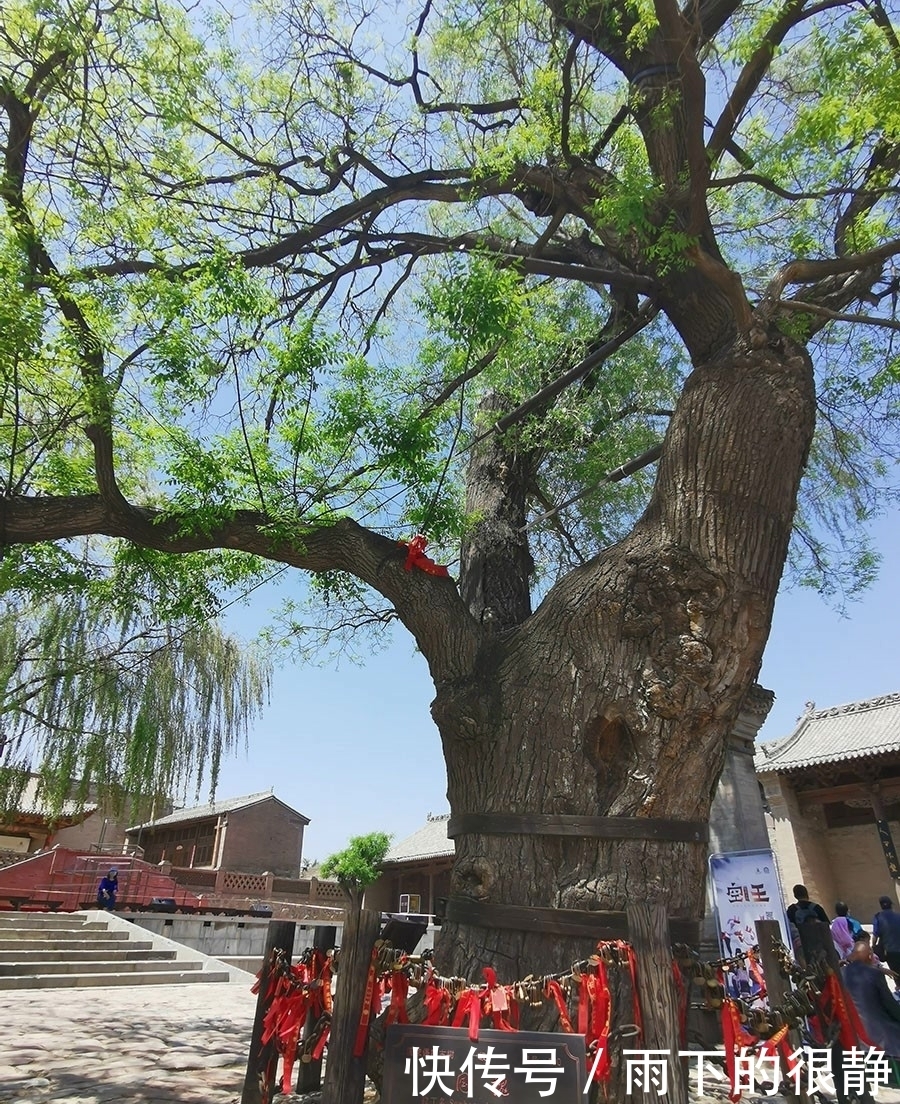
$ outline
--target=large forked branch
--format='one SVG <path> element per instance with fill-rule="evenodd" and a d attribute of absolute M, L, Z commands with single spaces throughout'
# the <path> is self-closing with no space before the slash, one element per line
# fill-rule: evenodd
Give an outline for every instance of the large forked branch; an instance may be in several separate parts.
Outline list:
<path fill-rule="evenodd" d="M 383 595 L 394 606 L 401 621 L 413 634 L 429 663 L 436 683 L 464 676 L 471 670 L 481 631 L 463 604 L 451 579 L 405 569 L 406 547 L 345 518 L 323 528 L 298 528 L 296 539 L 271 535 L 271 520 L 259 511 L 236 510 L 230 519 L 203 532 L 185 532 L 181 521 L 164 517 L 159 511 L 137 506 L 113 507 L 99 495 L 0 499 L 0 538 L 5 545 L 30 544 L 97 534 L 122 539 L 166 553 L 180 554 L 217 549 L 232 549 L 313 572 L 340 571 L 350 573 Z"/>
<path fill-rule="evenodd" d="M 531 193 L 557 197 L 566 210 L 590 224 L 589 209 L 596 201 L 602 187 L 612 178 L 598 170 L 571 171 L 564 180 L 540 165 L 521 165 L 510 173 L 472 181 L 470 171 L 465 168 L 416 172 L 392 178 L 383 173 L 378 174 L 381 185 L 341 205 L 293 233 L 277 239 L 265 245 L 236 252 L 233 259 L 247 268 L 259 268 L 293 260 L 311 251 L 321 252 L 356 242 L 383 242 L 386 255 L 396 241 L 398 253 L 448 251 L 456 247 L 508 251 L 524 257 L 528 251 L 504 242 L 475 234 L 449 239 L 398 231 L 379 234 L 372 221 L 379 215 L 409 203 L 470 203 L 474 198 Z M 134 258 L 93 265 L 72 274 L 73 279 L 131 275 L 159 271 L 174 275 L 188 273 L 195 265 L 170 266 L 162 262 Z"/>

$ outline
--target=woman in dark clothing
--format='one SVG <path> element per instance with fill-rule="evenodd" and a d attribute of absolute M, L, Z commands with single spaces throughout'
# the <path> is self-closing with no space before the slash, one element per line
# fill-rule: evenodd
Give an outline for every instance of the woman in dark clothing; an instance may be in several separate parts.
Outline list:
<path fill-rule="evenodd" d="M 103 909 L 114 910 L 116 897 L 118 887 L 117 868 L 111 868 L 108 873 L 101 881 L 98 888 L 97 897 L 97 904 L 98 908 Z"/>
<path fill-rule="evenodd" d="M 872 952 L 869 942 L 857 941 L 841 974 L 841 978 L 857 1009 L 870 1043 L 891 1057 L 900 1057 L 900 1006 L 891 993 L 886 981 L 884 972 L 872 964 Z"/>

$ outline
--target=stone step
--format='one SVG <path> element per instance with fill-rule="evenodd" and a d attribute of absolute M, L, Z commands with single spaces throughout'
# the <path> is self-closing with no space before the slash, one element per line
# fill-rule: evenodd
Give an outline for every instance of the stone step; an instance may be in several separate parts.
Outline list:
<path fill-rule="evenodd" d="M 67 914 L 53 914 L 12 912 L 0 913 L 0 932 L 10 928 L 35 930 L 71 929 L 86 930 L 107 930 L 106 925 L 99 921 L 83 921 L 77 915 Z"/>
<path fill-rule="evenodd" d="M 126 986 L 143 985 L 175 985 L 193 983 L 226 983 L 230 980 L 228 972 L 182 969 L 180 963 L 178 970 L 151 972 L 109 973 L 73 973 L 0 976 L 0 990 L 16 989 L 88 987 L 122 985 Z"/>
<path fill-rule="evenodd" d="M 135 942 L 127 944 L 118 944 L 108 949 L 104 948 L 70 951 L 65 956 L 65 960 L 76 963 L 111 962 L 122 962 L 149 959 L 172 962 L 175 958 L 176 952 L 169 949 L 153 949 L 152 942 Z M 49 956 L 41 950 L 15 951 L 2 950 L 0 954 L 0 964 L 23 962 L 27 963 L 48 961 Z"/>
<path fill-rule="evenodd" d="M 130 932 L 124 931 L 113 931 L 103 928 L 86 930 L 80 927 L 40 929 L 30 928 L 10 928 L 0 929 L 0 945 L 22 939 L 32 941 L 47 939 L 84 942 L 85 943 L 128 940 Z"/>
<path fill-rule="evenodd" d="M 70 951 L 113 948 L 120 945 L 127 946 L 129 941 L 125 939 L 112 941 L 100 940 L 87 941 L 51 938 L 37 938 L 0 940 L 0 950 L 5 951 L 10 950 L 15 951 L 42 950 L 57 953 L 66 953 Z"/>
<path fill-rule="evenodd" d="M 125 973 L 181 970 L 193 971 L 202 969 L 202 962 L 189 960 L 180 961 L 175 965 L 174 956 L 165 959 L 151 960 L 143 956 L 132 960 L 119 960 L 111 962 L 93 961 L 88 964 L 83 962 L 35 960 L 27 963 L 23 962 L 0 963 L 0 977 L 48 974 L 75 973 Z"/>

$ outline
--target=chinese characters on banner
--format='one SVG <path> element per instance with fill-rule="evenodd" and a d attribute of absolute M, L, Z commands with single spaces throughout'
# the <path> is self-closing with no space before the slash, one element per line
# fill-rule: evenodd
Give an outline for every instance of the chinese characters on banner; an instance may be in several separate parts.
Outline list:
<path fill-rule="evenodd" d="M 464 1028 L 392 1025 L 387 1029 L 382 1104 L 463 1104 L 470 1101 L 486 1104 L 507 1100 L 508 1104 L 536 1104 L 540 1101 L 582 1104 L 590 1089 L 598 1056 L 592 1058 L 591 1068 L 586 1067 L 582 1035 L 484 1030 L 474 1044 Z M 761 1056 L 742 1049 L 735 1059 L 734 1084 L 728 1085 L 721 1051 L 678 1050 L 679 1057 L 687 1058 L 692 1091 L 703 1097 L 714 1084 L 733 1092 L 773 1096 L 781 1090 L 783 1080 L 788 1080 L 797 1094 L 824 1092 L 835 1096 L 831 1048 L 801 1047 L 789 1055 L 783 1067 L 779 1053 Z M 626 1096 L 664 1098 L 668 1092 L 669 1050 L 622 1050 L 621 1055 Z M 843 1052 L 842 1096 L 877 1095 L 878 1086 L 887 1084 L 891 1066 L 881 1050 L 855 1048 Z"/>
<path fill-rule="evenodd" d="M 719 944 L 723 957 L 728 958 L 739 952 L 748 950 L 757 943 L 755 920 L 777 920 L 782 928 L 782 941 L 789 949 L 792 943 L 773 854 L 770 850 L 749 851 L 714 854 L 709 857 L 710 879 L 712 887 Z M 727 978 L 730 995 L 746 998 L 755 994 L 759 987 L 746 969 L 731 970 Z"/>

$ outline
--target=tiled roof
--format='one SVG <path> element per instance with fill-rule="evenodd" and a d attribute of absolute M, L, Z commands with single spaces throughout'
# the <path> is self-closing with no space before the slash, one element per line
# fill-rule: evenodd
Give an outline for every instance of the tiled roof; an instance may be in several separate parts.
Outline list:
<path fill-rule="evenodd" d="M 817 711 L 810 702 L 793 733 L 782 739 L 759 745 L 755 758 L 756 771 L 786 771 L 816 765 L 870 757 L 900 751 L 900 692 Z"/>
<path fill-rule="evenodd" d="M 288 806 L 274 795 L 270 790 L 241 797 L 217 801 L 203 805 L 178 810 L 166 816 L 128 828 L 128 832 L 136 831 L 142 828 L 156 827 L 189 821 L 207 819 L 226 813 L 249 807 L 267 800 L 274 800 L 298 816 L 308 825 L 309 819 Z"/>
<path fill-rule="evenodd" d="M 52 820 L 48 803 L 44 801 L 40 793 L 40 779 L 38 775 L 31 775 L 26 783 L 16 810 L 19 814 Z M 97 810 L 98 806 L 94 803 L 79 804 L 76 800 L 65 800 L 56 816 L 59 820 L 75 818 L 77 824 Z"/>
<path fill-rule="evenodd" d="M 385 858 L 386 863 L 454 856 L 454 841 L 447 837 L 447 829 L 449 814 L 437 815 L 429 814 L 426 823 L 413 834 L 392 847 Z"/>

